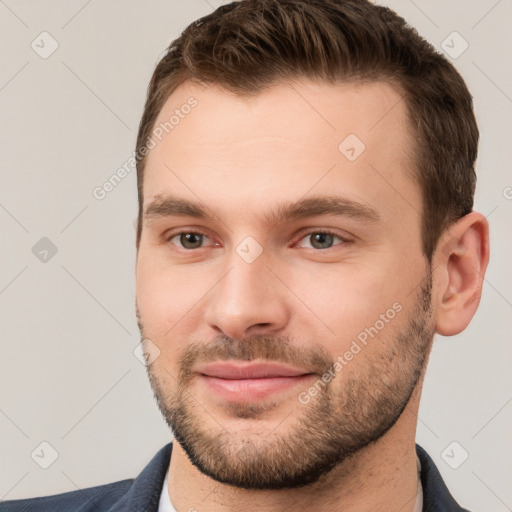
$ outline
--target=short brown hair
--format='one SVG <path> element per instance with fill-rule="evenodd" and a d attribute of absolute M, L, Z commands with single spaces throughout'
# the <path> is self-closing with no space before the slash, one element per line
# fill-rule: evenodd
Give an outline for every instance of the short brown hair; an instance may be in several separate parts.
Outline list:
<path fill-rule="evenodd" d="M 403 93 L 416 142 L 414 152 L 414 176 L 422 189 L 422 238 L 423 250 L 430 263 L 440 235 L 447 226 L 472 210 L 476 179 L 474 167 L 478 143 L 478 128 L 473 111 L 472 98 L 462 78 L 450 62 L 393 11 L 365 0 L 241 0 L 223 6 L 189 25 L 178 38 L 171 43 L 152 76 L 137 139 L 137 168 L 139 211 L 137 231 L 137 248 L 142 231 L 144 158 L 139 155 L 150 136 L 163 105 L 175 89 L 187 79 L 199 84 L 215 84 L 242 97 L 257 94 L 279 81 L 308 78 L 332 83 L 352 81 L 384 80 L 396 84 Z"/>

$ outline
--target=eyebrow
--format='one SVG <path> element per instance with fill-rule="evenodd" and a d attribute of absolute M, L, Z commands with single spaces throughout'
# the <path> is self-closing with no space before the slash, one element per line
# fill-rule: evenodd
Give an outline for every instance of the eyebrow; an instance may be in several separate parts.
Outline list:
<path fill-rule="evenodd" d="M 292 202 L 281 203 L 271 209 L 262 219 L 269 224 L 274 225 L 287 220 L 296 220 L 325 215 L 340 216 L 355 218 L 372 222 L 380 221 L 380 216 L 376 210 L 370 206 L 341 196 L 315 196 Z M 160 218 L 175 216 L 184 216 L 213 221 L 220 218 L 208 207 L 202 203 L 167 195 L 166 196 L 158 195 L 146 208 L 144 214 L 144 220 L 149 221 Z"/>

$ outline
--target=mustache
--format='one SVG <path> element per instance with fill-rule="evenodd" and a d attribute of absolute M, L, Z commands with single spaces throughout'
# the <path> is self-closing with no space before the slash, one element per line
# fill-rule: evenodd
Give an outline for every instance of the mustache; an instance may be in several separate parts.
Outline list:
<path fill-rule="evenodd" d="M 194 373 L 193 368 L 199 363 L 206 363 L 222 361 L 247 361 L 260 360 L 279 363 L 307 369 L 312 373 L 323 374 L 336 363 L 323 346 L 316 344 L 305 346 L 294 344 L 286 336 L 274 337 L 266 335 L 255 335 L 242 340 L 235 340 L 223 334 L 208 342 L 193 342 L 184 347 L 179 358 L 179 382 L 187 382 Z"/>
<path fill-rule="evenodd" d="M 307 369 L 312 373 L 324 375 L 336 362 L 323 346 L 318 343 L 310 343 L 306 346 L 298 344 L 285 335 L 277 336 L 271 336 L 267 334 L 256 334 L 240 340 L 232 338 L 226 335 L 219 335 L 211 340 L 203 341 L 193 341 L 189 343 L 181 350 L 178 360 L 178 382 L 184 383 L 191 379 L 194 373 L 193 368 L 199 364 L 203 364 L 221 361 L 248 361 L 259 360 L 284 364 Z M 136 300 L 135 306 L 137 322 L 142 340 L 149 337 L 145 335 L 144 323 Z"/>

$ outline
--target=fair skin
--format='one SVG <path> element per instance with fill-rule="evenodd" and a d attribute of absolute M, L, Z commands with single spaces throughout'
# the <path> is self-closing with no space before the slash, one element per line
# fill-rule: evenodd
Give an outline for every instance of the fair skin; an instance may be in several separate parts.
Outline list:
<path fill-rule="evenodd" d="M 330 397 L 343 396 L 349 382 L 368 383 L 368 399 L 381 402 L 377 392 L 399 374 L 392 363 L 374 367 L 379 361 L 390 361 L 392 343 L 406 328 L 428 268 L 421 246 L 421 191 L 410 176 L 412 139 L 408 130 L 406 108 L 397 91 L 384 82 L 331 85 L 307 81 L 277 85 L 250 99 L 241 99 L 211 84 L 207 89 L 185 81 L 169 98 L 156 123 L 164 122 L 193 95 L 199 104 L 149 153 L 144 178 L 144 212 L 155 199 L 170 196 L 200 204 L 213 212 L 213 218 L 200 218 L 186 214 L 145 216 L 136 265 L 137 303 L 145 334 L 161 352 L 150 368 L 166 396 L 176 396 L 181 357 L 191 342 L 206 344 L 220 336 L 242 341 L 254 336 L 288 336 L 292 349 L 320 347 L 333 360 L 347 352 L 356 337 L 398 302 L 401 309 L 330 382 Z M 324 510 L 349 512 L 412 511 L 417 489 L 415 435 L 423 372 L 399 418 L 384 434 L 305 487 L 252 490 L 223 483 L 203 473 L 191 461 L 181 444 L 174 439 L 168 492 L 177 511 L 257 511 Z M 226 435 L 232 461 L 252 453 L 243 447 L 254 446 L 257 453 L 289 436 L 318 401 L 302 403 L 296 398 L 318 380 L 319 375 L 312 375 L 296 385 L 252 401 L 256 413 L 244 416 L 233 411 L 244 411 L 248 398 L 240 395 L 234 409 L 195 375 L 186 388 L 190 403 L 187 410 L 205 435 Z M 451 336 L 464 330 L 478 307 L 488 256 L 488 227 L 485 217 L 474 211 L 457 221 L 442 235 L 432 261 L 431 309 L 428 318 L 428 332 Z M 372 215 L 323 214 L 274 222 L 266 218 L 280 204 L 319 196 L 343 197 L 372 211 Z M 349 161 L 337 147 L 350 134 L 356 134 L 366 147 L 357 159 Z M 263 251 L 249 264 L 236 249 L 250 235 Z M 185 248 L 177 230 L 202 234 L 200 248 Z M 335 234 L 330 247 L 318 249 L 310 235 L 328 230 Z M 376 415 L 369 411 L 364 426 Z M 371 387 L 372 374 L 380 379 Z M 302 440 L 306 457 L 308 439 Z"/>

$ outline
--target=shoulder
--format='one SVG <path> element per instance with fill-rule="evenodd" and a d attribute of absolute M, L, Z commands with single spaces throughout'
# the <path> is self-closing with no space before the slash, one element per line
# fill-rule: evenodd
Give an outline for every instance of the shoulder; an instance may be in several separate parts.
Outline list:
<path fill-rule="evenodd" d="M 42 497 L 15 500 L 0 502 L 0 512 L 39 512 L 43 511 L 66 512 L 78 511 L 82 512 L 107 510 L 128 492 L 134 481 L 133 478 L 121 481 L 74 491 L 67 492 L 60 494 Z"/>
<path fill-rule="evenodd" d="M 94 487 L 49 496 L 26 499 L 6 501 L 0 501 L 0 512 L 42 512 L 46 511 L 59 512 L 157 512 L 160 496 L 165 475 L 169 467 L 170 457 L 172 450 L 172 442 L 161 448 L 158 452 L 135 479 L 128 479 Z"/>

